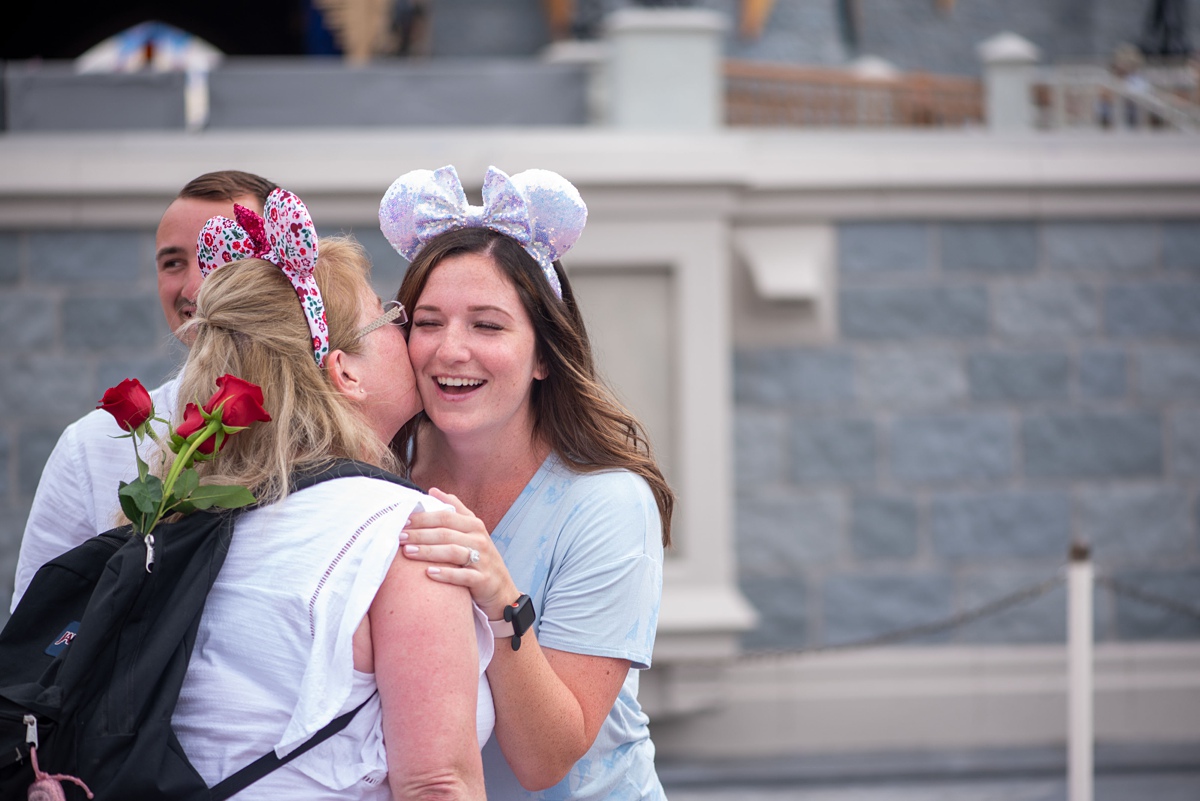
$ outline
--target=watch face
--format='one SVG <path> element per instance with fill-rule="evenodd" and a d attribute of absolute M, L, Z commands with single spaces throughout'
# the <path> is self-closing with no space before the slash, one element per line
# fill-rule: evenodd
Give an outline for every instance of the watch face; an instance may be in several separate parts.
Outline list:
<path fill-rule="evenodd" d="M 514 606 L 511 617 L 515 634 L 519 635 L 525 633 L 532 625 L 536 617 L 536 614 L 531 599 L 528 595 L 522 595 L 518 600 Z M 506 618 L 510 616 L 506 612 Z"/>

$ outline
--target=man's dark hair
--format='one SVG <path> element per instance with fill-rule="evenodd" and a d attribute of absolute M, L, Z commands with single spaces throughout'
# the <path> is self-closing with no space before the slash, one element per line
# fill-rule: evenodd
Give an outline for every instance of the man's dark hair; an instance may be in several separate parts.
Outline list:
<path fill-rule="evenodd" d="M 221 201 L 230 201 L 244 197 L 255 197 L 261 205 L 265 204 L 268 194 L 278 187 L 274 183 L 254 174 L 235 170 L 223 170 L 204 174 L 188 182 L 180 191 L 177 197 Z"/>

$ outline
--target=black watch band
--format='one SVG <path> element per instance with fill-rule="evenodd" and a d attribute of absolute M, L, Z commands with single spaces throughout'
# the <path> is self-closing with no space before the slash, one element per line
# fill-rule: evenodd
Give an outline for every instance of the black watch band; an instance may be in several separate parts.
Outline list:
<path fill-rule="evenodd" d="M 513 651 L 519 650 L 521 636 L 529 630 L 536 618 L 536 614 L 530 597 L 523 593 L 516 601 L 504 608 L 504 621 L 498 621 L 488 620 L 495 638 L 510 637 Z"/>

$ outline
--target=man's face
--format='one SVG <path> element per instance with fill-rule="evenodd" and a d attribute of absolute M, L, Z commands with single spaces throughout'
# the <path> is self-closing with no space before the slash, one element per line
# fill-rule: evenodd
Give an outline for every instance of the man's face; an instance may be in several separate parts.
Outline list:
<path fill-rule="evenodd" d="M 196 254 L 196 244 L 200 231 L 209 218 L 216 216 L 234 217 L 233 203 L 237 203 L 262 214 L 261 204 L 252 197 L 241 197 L 233 201 L 178 198 L 172 202 L 162 217 L 156 233 L 155 253 L 158 291 L 165 318 L 172 331 L 176 332 L 193 314 L 201 280 Z"/>

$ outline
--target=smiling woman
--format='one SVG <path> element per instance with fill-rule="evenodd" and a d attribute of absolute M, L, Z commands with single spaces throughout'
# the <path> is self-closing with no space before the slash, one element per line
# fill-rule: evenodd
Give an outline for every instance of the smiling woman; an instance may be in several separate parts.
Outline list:
<path fill-rule="evenodd" d="M 456 510 L 415 514 L 401 536 L 406 558 L 430 563 L 425 572 L 436 581 L 468 587 L 500 641 L 487 673 L 496 705 L 495 735 L 483 751 L 489 798 L 660 799 L 664 794 L 655 772 L 647 718 L 637 702 L 638 672 L 650 666 L 661 594 L 663 548 L 669 536 L 673 497 L 650 451 L 641 426 L 600 382 L 574 293 L 558 261 L 582 230 L 587 211 L 574 187 L 556 174 L 534 169 L 511 177 L 491 168 L 484 185 L 484 209 L 468 207 L 453 167 L 402 175 L 381 204 L 381 223 L 392 244 L 412 261 L 397 298 L 413 310 L 408 347 L 426 412 L 404 429 L 392 447 L 407 459 L 413 479 Z"/>

